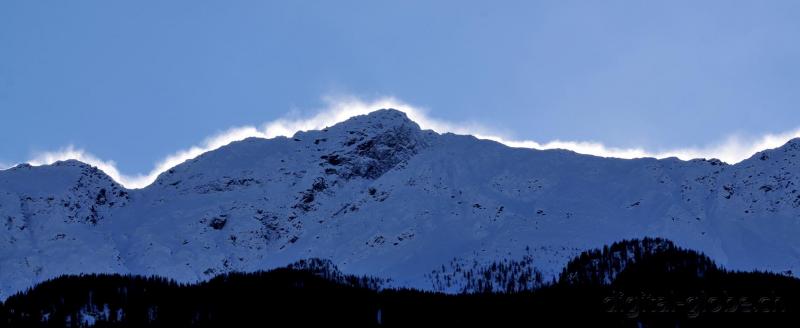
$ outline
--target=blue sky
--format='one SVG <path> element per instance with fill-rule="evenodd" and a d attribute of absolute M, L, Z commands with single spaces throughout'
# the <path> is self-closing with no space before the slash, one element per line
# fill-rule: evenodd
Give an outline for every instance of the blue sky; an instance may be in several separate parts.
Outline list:
<path fill-rule="evenodd" d="M 796 1 L 365 1 L 8 1 L 0 5 L 0 163 L 13 164 L 72 145 L 101 159 L 115 161 L 119 170 L 131 174 L 148 172 L 162 159 L 232 127 L 255 126 L 284 117 L 310 117 L 332 105 L 325 98 L 358 98 L 367 103 L 387 97 L 424 109 L 428 117 L 455 125 L 465 122 L 514 140 L 597 142 L 609 147 L 643 149 L 651 153 L 680 149 L 713 149 L 735 136 L 739 142 L 762 140 L 764 135 L 792 135 L 800 126 L 800 41 L 800 2 Z"/>

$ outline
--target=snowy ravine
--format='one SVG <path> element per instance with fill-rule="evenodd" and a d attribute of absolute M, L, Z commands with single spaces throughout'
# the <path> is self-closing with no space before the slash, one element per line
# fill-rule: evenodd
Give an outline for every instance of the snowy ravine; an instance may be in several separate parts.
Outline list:
<path fill-rule="evenodd" d="M 329 258 L 344 273 L 389 278 L 392 285 L 451 291 L 460 290 L 457 282 L 449 287 L 433 281 L 431 273 L 444 271 L 453 263 L 484 264 L 506 260 L 525 260 L 550 279 L 579 251 L 627 238 L 665 237 L 681 246 L 702 251 L 726 268 L 800 273 L 800 140 L 794 140 L 779 149 L 765 150 L 734 166 L 714 160 L 643 159 L 627 160 L 581 155 L 570 151 L 518 149 L 473 137 L 424 131 L 397 110 L 380 110 L 322 130 L 297 133 L 293 138 L 247 139 L 208 153 L 170 169 L 145 189 L 127 190 L 99 170 L 77 161 L 66 161 L 47 166 L 20 165 L 0 173 L 0 300 L 50 277 L 81 272 L 152 274 L 193 282 L 225 272 L 269 269 L 307 258 Z"/>

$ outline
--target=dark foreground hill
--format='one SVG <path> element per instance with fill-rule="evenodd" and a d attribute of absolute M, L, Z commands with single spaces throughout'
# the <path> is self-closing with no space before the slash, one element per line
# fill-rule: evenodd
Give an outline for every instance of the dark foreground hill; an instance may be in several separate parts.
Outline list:
<path fill-rule="evenodd" d="M 454 295 L 413 290 L 381 290 L 379 279 L 342 275 L 329 261 L 313 259 L 266 272 L 225 274 L 200 284 L 180 284 L 166 278 L 116 275 L 65 276 L 45 282 L 25 292 L 10 297 L 0 308 L 0 326 L 17 327 L 187 327 L 284 326 L 288 325 L 355 326 L 503 325 L 559 324 L 563 325 L 652 327 L 741 325 L 770 326 L 800 320 L 800 280 L 788 276 L 758 272 L 733 272 L 721 269 L 702 253 L 680 248 L 667 240 L 646 238 L 641 240 L 628 240 L 584 253 L 570 261 L 557 280 L 534 290 L 509 293 L 490 292 Z M 476 274 L 499 278 L 514 269 L 499 265 Z"/>

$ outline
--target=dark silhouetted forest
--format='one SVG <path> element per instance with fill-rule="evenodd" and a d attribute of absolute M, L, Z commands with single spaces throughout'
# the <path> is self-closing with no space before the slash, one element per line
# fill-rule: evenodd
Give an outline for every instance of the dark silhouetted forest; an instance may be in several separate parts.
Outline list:
<path fill-rule="evenodd" d="M 17 327 L 207 327 L 257 327 L 296 325 L 354 326 L 503 325 L 536 325 L 654 327 L 697 326 L 769 326 L 797 322 L 800 305 L 800 280 L 779 274 L 760 272 L 732 272 L 721 268 L 703 254 L 678 247 L 668 240 L 653 238 L 618 242 L 600 249 L 584 252 L 569 262 L 556 281 L 543 284 L 532 290 L 472 293 L 453 295 L 413 290 L 380 289 L 381 279 L 343 275 L 329 261 L 316 259 L 299 262 L 284 268 L 263 272 L 226 274 L 202 283 L 185 285 L 164 278 L 121 275 L 95 275 L 65 276 L 42 283 L 27 291 L 13 296 L 0 305 L 0 326 Z M 515 272 L 526 272 L 514 265 L 529 267 L 524 262 L 503 262 L 505 264 L 485 267 L 492 272 L 485 277 L 514 277 Z"/>

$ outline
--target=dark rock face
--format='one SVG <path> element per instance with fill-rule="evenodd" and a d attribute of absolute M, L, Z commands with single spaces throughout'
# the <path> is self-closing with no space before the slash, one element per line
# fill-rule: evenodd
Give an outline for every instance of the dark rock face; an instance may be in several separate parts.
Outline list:
<path fill-rule="evenodd" d="M 410 129 L 398 129 L 380 135 L 373 139 L 360 144 L 356 148 L 356 154 L 366 159 L 359 165 L 355 165 L 353 170 L 354 174 L 370 179 L 376 179 L 402 162 L 408 160 L 411 156 L 415 155 L 421 146 L 413 133 Z"/>
<path fill-rule="evenodd" d="M 216 230 L 220 230 L 224 228 L 227 222 L 227 219 L 223 217 L 215 217 L 209 222 L 209 226 L 214 229 Z"/>
<path fill-rule="evenodd" d="M 363 136 L 349 140 L 344 144 L 350 148 L 342 152 L 338 152 L 322 156 L 324 166 L 328 166 L 326 172 L 335 173 L 345 179 L 361 178 L 374 180 L 406 161 L 427 146 L 418 127 L 416 126 L 400 125 L 386 130 L 370 138 Z"/>

